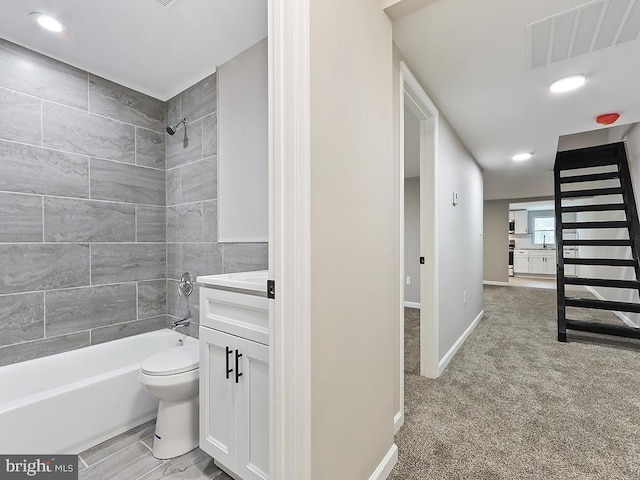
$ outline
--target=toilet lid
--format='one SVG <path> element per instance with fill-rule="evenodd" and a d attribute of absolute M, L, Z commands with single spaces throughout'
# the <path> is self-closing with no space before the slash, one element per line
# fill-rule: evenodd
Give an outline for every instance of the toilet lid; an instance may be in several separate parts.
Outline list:
<path fill-rule="evenodd" d="M 199 349 L 198 345 L 185 345 L 178 347 L 172 348 L 153 355 L 149 357 L 142 362 L 141 369 L 145 374 L 154 375 L 173 375 L 193 370 L 199 368 Z"/>

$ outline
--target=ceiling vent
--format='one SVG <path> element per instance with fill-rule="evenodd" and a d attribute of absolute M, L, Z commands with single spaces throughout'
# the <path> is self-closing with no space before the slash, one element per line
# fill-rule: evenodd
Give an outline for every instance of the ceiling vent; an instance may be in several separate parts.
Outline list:
<path fill-rule="evenodd" d="M 587 4 L 531 24 L 527 25 L 527 35 L 530 46 L 529 50 L 530 54 L 529 65 L 532 69 L 548 65 L 552 63 L 614 46 L 637 39 L 640 32 L 640 0 L 597 0 Z"/>
<path fill-rule="evenodd" d="M 176 2 L 176 0 L 155 0 L 157 3 L 164 7 L 167 7 Z"/>

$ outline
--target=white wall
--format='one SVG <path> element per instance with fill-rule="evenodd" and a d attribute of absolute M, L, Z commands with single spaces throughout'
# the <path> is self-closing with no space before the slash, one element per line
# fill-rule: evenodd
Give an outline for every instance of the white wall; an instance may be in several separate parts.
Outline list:
<path fill-rule="evenodd" d="M 484 235 L 483 242 L 483 277 L 485 281 L 498 282 L 508 282 L 508 252 L 509 236 L 508 231 L 509 209 L 509 200 L 494 200 L 492 201 L 484 201 L 483 224 Z"/>
<path fill-rule="evenodd" d="M 466 148 L 441 112 L 438 125 L 436 178 L 437 194 L 437 236 L 439 267 L 438 276 L 439 292 L 438 296 L 439 334 L 439 359 L 443 358 L 483 309 L 483 176 L 480 167 Z M 456 207 L 452 205 L 452 192 L 458 192 L 459 203 Z M 467 303 L 462 302 L 465 290 L 467 294 Z"/>
<path fill-rule="evenodd" d="M 392 38 L 391 23 L 378 2 L 367 0 L 324 0 L 310 3 L 310 100 L 311 170 L 310 189 L 311 211 L 311 408 L 312 479 L 367 480 L 394 445 L 394 343 L 394 249 L 395 221 L 392 78 Z"/>
<path fill-rule="evenodd" d="M 405 302 L 420 303 L 420 265 L 419 261 L 420 253 L 420 177 L 406 178 L 404 182 L 405 228 L 405 256 L 404 260 L 405 272 L 405 277 L 410 277 L 411 281 L 409 285 L 405 284 Z"/>

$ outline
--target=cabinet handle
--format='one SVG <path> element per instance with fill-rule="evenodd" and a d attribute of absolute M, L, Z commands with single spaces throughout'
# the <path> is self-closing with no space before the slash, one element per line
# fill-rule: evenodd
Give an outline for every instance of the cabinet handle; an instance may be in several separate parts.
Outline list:
<path fill-rule="evenodd" d="M 233 372 L 233 369 L 230 369 L 229 366 L 230 361 L 229 360 L 229 355 L 234 351 L 227 346 L 226 349 L 226 379 L 229 379 L 229 375 Z"/>
<path fill-rule="evenodd" d="M 239 383 L 239 377 L 243 375 L 240 371 L 239 373 L 239 364 L 238 362 L 240 357 L 242 357 L 242 355 L 237 349 L 236 351 L 235 358 L 236 362 L 236 366 L 235 368 L 236 372 L 235 377 L 235 383 Z"/>

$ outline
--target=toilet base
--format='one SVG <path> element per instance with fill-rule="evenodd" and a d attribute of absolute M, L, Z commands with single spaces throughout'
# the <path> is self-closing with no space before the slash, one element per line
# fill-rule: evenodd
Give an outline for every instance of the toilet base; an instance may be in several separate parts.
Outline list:
<path fill-rule="evenodd" d="M 160 401 L 155 431 L 152 453 L 155 458 L 162 459 L 173 458 L 184 454 L 199 446 L 199 427 L 198 422 L 199 408 L 198 395 L 191 399 L 173 403 Z"/>

